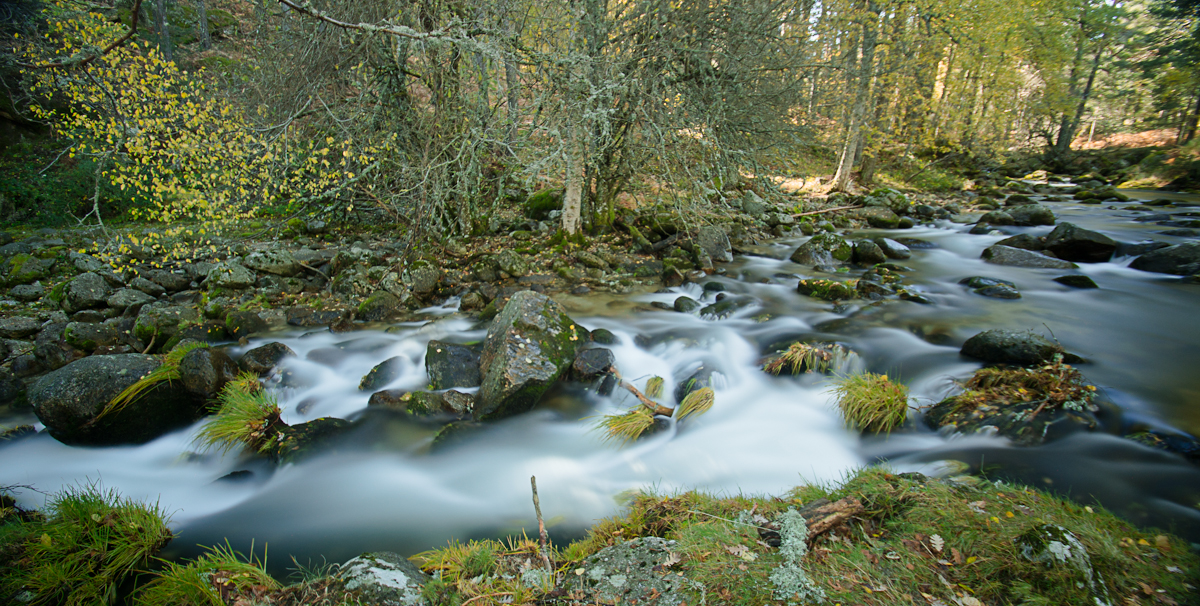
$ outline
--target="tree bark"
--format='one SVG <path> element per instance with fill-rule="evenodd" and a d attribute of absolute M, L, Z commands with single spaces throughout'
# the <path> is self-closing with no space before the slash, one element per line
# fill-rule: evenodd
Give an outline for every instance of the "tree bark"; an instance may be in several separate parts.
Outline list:
<path fill-rule="evenodd" d="M 173 54 L 166 12 L 165 0 L 156 0 L 155 10 L 156 28 L 158 36 L 159 49 L 166 61 L 173 62 Z"/>
<path fill-rule="evenodd" d="M 844 191 L 848 188 L 855 159 L 860 153 L 866 134 L 866 119 L 869 113 L 868 105 L 871 98 L 871 86 L 874 73 L 874 57 L 878 36 L 878 24 L 879 6 L 872 0 L 868 1 L 868 13 L 863 21 L 859 67 L 854 102 L 851 112 L 850 123 L 840 156 L 838 168 L 833 181 L 833 190 Z"/>
<path fill-rule="evenodd" d="M 211 39 L 210 35 L 206 4 L 205 0 L 197 0 L 198 24 L 198 33 L 202 51 L 211 49 Z"/>
<path fill-rule="evenodd" d="M 579 233 L 581 226 L 582 197 L 584 180 L 584 172 L 583 168 L 584 156 L 579 133 L 581 126 L 572 124 L 569 128 L 567 147 L 568 152 L 566 180 L 566 187 L 563 204 L 562 227 L 567 234 L 572 235 Z"/>

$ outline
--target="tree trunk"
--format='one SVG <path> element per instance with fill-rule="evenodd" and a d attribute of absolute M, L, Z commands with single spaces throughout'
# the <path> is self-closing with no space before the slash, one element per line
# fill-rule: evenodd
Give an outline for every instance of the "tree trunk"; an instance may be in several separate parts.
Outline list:
<path fill-rule="evenodd" d="M 155 10 L 156 28 L 158 36 L 159 49 L 165 60 L 169 62 L 173 62 L 173 54 L 167 19 L 165 0 L 157 0 Z"/>
<path fill-rule="evenodd" d="M 840 157 L 838 168 L 833 181 L 833 190 L 844 191 L 848 188 L 855 159 L 860 153 L 866 134 L 866 119 L 869 113 L 870 90 L 874 71 L 874 56 L 878 33 L 878 19 L 879 9 L 874 0 L 869 0 L 868 11 L 862 26 L 861 54 L 854 102 L 851 112 L 850 123 Z"/>
<path fill-rule="evenodd" d="M 211 39 L 210 35 L 206 4 L 205 0 L 197 0 L 198 24 L 198 33 L 202 51 L 211 49 Z"/>
<path fill-rule="evenodd" d="M 582 128 L 578 125 L 570 125 L 567 144 L 568 148 L 566 187 L 563 203 L 562 228 L 567 234 L 572 235 L 579 233 L 581 226 L 582 197 L 584 181 L 584 174 L 583 165 L 585 160 L 579 132 Z"/>
<path fill-rule="evenodd" d="M 1197 94 L 1197 98 L 1195 108 L 1188 120 L 1186 130 L 1183 138 L 1182 143 L 1186 144 L 1192 140 L 1197 130 L 1197 126 L 1200 121 L 1200 94 Z"/>
<path fill-rule="evenodd" d="M 1058 157 L 1062 157 L 1069 151 L 1070 147 L 1086 109 L 1086 105 L 1089 99 L 1106 45 L 1101 45 L 1096 52 L 1085 87 L 1080 95 L 1078 103 L 1073 113 L 1064 115 L 1055 145 L 1054 151 Z"/>

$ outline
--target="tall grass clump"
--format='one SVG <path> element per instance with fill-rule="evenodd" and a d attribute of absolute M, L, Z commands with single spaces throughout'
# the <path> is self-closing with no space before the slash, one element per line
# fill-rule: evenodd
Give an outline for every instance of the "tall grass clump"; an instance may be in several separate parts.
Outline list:
<path fill-rule="evenodd" d="M 273 395 L 260 387 L 256 376 L 251 373 L 243 373 L 236 379 L 226 384 L 219 395 L 217 407 L 211 419 L 200 431 L 196 439 L 202 448 L 227 452 L 236 448 L 244 448 L 262 454 L 269 452 L 276 442 L 284 425 L 280 419 L 281 411 Z"/>
<path fill-rule="evenodd" d="M 94 485 L 67 489 L 55 496 L 46 507 L 46 521 L 29 523 L 26 527 L 27 537 L 20 546 L 22 553 L 11 565 L 0 582 L 0 596 L 14 596 L 26 591 L 33 605 L 91 606 L 118 603 L 118 589 L 137 572 L 145 569 L 151 558 L 173 538 L 165 513 L 157 504 L 149 505 L 120 497 L 115 490 L 103 491 Z"/>
<path fill-rule="evenodd" d="M 835 379 L 833 391 L 837 398 L 838 406 L 847 424 L 862 431 L 876 433 L 889 433 L 894 429 L 903 425 L 907 417 L 909 396 L 907 387 L 900 383 L 890 381 L 887 376 L 865 372 L 842 376 Z"/>
<path fill-rule="evenodd" d="M 824 374 L 836 370 L 852 354 L 844 347 L 835 343 L 826 343 L 810 344 L 799 342 L 790 344 L 788 349 L 778 354 L 763 365 L 763 371 L 777 376 L 782 372 L 786 371 L 793 375 L 804 373 L 819 373 Z"/>
<path fill-rule="evenodd" d="M 186 565 L 168 561 L 165 568 L 154 580 L 139 591 L 134 601 L 135 606 L 226 606 L 227 602 L 223 595 L 249 596 L 279 589 L 279 583 L 266 573 L 266 556 L 256 562 L 252 554 L 247 559 L 227 544 L 208 548 L 205 554 Z M 235 603 L 243 603 L 240 598 Z"/>

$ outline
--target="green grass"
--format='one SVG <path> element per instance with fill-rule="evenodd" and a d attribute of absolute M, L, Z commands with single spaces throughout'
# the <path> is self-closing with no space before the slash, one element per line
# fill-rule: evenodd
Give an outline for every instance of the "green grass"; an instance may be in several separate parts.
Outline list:
<path fill-rule="evenodd" d="M 72 606 L 88 606 L 117 603 L 121 585 L 147 566 L 153 556 L 173 538 L 165 513 L 158 505 L 145 505 L 120 496 L 114 491 L 103 491 L 95 485 L 68 489 L 57 495 L 47 504 L 45 521 L 24 522 L 21 532 L 5 534 L 17 540 L 15 554 L 19 555 L 3 564 L 8 570 L 0 570 L 0 597 L 26 590 L 32 597 L 32 604 L 50 604 Z M 15 546 L 9 541 L 6 552 Z"/>
<path fill-rule="evenodd" d="M 715 395 L 711 387 L 706 387 L 689 393 L 680 403 L 675 410 L 675 417 L 679 422 L 688 417 L 700 415 L 705 413 L 710 410 L 715 401 Z"/>
<path fill-rule="evenodd" d="M 606 415 L 599 420 L 598 425 L 606 441 L 614 441 L 624 444 L 636 440 L 656 424 L 653 413 L 643 406 L 639 405 L 625 413 L 618 415 Z"/>
<path fill-rule="evenodd" d="M 219 395 L 217 407 L 212 417 L 198 434 L 196 440 L 203 449 L 213 449 L 224 452 L 240 448 L 266 454 L 276 444 L 282 423 L 280 419 L 281 411 L 273 395 L 260 387 L 256 376 L 251 373 L 243 373 L 236 379 L 226 384 Z"/>
<path fill-rule="evenodd" d="M 227 543 L 223 546 L 208 547 L 206 553 L 195 560 L 185 564 L 166 562 L 166 569 L 159 573 L 154 580 L 139 590 L 134 601 L 135 606 L 155 606 L 169 604 L 180 606 L 224 606 L 228 603 L 222 598 L 223 594 L 241 597 L 278 589 L 280 585 L 265 572 L 266 556 L 256 561 L 252 554 L 248 558 L 235 551 Z"/>
<path fill-rule="evenodd" d="M 900 383 L 890 381 L 887 376 L 870 373 L 858 373 L 838 377 L 833 388 L 839 408 L 847 425 L 863 431 L 877 433 L 889 433 L 904 423 L 907 417 L 908 407 L 908 388 Z"/>
<path fill-rule="evenodd" d="M 793 375 L 804 373 L 828 373 L 837 369 L 849 355 L 849 351 L 841 345 L 834 343 L 819 343 L 814 345 L 800 342 L 790 344 L 788 349 L 778 354 L 763 365 L 763 370 L 775 376 L 786 370 Z"/>

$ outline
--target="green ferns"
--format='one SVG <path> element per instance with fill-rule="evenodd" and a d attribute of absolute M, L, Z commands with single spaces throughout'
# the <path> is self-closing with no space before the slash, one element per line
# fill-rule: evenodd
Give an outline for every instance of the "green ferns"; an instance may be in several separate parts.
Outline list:
<path fill-rule="evenodd" d="M 104 491 L 94 486 L 67 489 L 53 498 L 47 508 L 48 514 L 45 522 L 27 525 L 28 538 L 23 543 L 23 556 L 2 576 L 0 595 L 11 595 L 23 590 L 31 594 L 31 604 L 49 604 L 71 606 L 90 606 L 116 603 L 120 585 L 137 571 L 144 570 L 153 555 L 165 546 L 174 536 L 167 526 L 166 514 L 156 505 L 146 505 L 122 498 L 114 491 Z"/>
<path fill-rule="evenodd" d="M 862 431 L 877 433 L 888 433 L 904 424 L 907 417 L 908 409 L 908 388 L 903 384 L 890 381 L 887 376 L 870 373 L 859 373 L 836 378 L 833 391 L 836 395 L 839 408 L 847 424 Z"/>
<path fill-rule="evenodd" d="M 225 452 L 238 448 L 245 448 L 261 454 L 268 454 L 281 438 L 281 429 L 286 426 L 280 419 L 281 411 L 273 395 L 261 388 L 257 378 L 253 373 L 243 373 L 225 386 L 218 397 L 218 404 L 211 420 L 200 431 L 196 439 L 203 449 L 215 449 Z"/>

